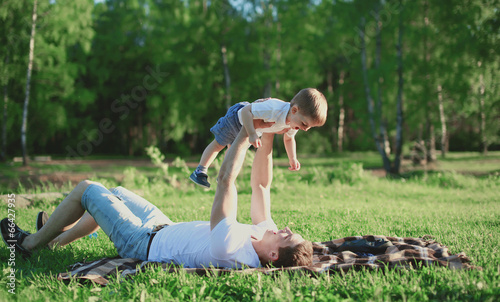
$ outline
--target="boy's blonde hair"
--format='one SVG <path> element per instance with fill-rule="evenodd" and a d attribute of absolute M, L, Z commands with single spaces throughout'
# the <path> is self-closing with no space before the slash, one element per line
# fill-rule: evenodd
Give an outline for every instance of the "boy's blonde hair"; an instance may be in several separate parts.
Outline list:
<path fill-rule="evenodd" d="M 311 118 L 317 123 L 321 126 L 325 124 L 327 116 L 328 107 L 326 99 L 322 93 L 316 89 L 312 88 L 305 88 L 298 92 L 293 98 L 290 103 L 291 108 L 295 105 L 298 107 L 302 114 Z"/>

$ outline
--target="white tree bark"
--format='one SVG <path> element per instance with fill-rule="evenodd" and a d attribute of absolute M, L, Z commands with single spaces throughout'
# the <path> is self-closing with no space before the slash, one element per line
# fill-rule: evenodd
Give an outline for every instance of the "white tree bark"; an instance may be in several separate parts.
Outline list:
<path fill-rule="evenodd" d="M 6 160 L 7 153 L 6 146 L 7 134 L 6 136 L 7 120 L 8 99 L 8 80 L 7 78 L 7 82 L 4 86 L 4 100 L 3 109 L 2 130 L 2 149 L 0 153 L 0 161 L 2 161 Z M 8 54 L 5 59 L 5 64 L 8 65 L 9 58 Z"/>
<path fill-rule="evenodd" d="M 403 28 L 403 19 L 402 12 L 400 12 L 399 21 L 399 28 L 397 49 L 398 71 L 398 81 L 397 104 L 396 143 L 395 152 L 395 156 L 393 168 L 392 172 L 394 173 L 399 174 L 400 170 L 401 157 L 403 141 L 403 122 L 404 118 L 403 113 L 403 69 L 402 48 Z M 399 0 L 400 7 L 403 7 L 402 0 Z"/>
<path fill-rule="evenodd" d="M 226 89 L 225 91 L 226 107 L 227 109 L 231 106 L 232 102 L 232 100 L 230 88 L 231 83 L 229 70 L 227 58 L 227 50 L 225 45 L 222 45 L 221 48 L 222 59 L 224 71 L 225 85 Z"/>
<path fill-rule="evenodd" d="M 343 143 L 344 131 L 345 115 L 344 100 L 343 87 L 345 74 L 344 70 L 340 72 L 339 85 L 339 122 L 338 129 L 337 144 L 338 152 L 343 152 Z"/>
<path fill-rule="evenodd" d="M 438 84 L 437 88 L 438 94 L 438 101 L 440 118 L 441 126 L 441 155 L 444 159 L 445 158 L 447 151 L 447 131 L 446 118 L 444 110 L 443 98 L 442 93 L 442 86 Z"/>
<path fill-rule="evenodd" d="M 34 53 L 35 43 L 36 25 L 37 15 L 37 0 L 35 0 L 34 3 L 32 18 L 32 26 L 29 47 L 29 58 L 27 72 L 27 77 L 25 97 L 23 109 L 23 114 L 21 132 L 21 137 L 23 160 L 23 164 L 25 167 L 28 163 L 27 162 L 26 137 L 27 125 L 28 110 L 30 90 L 30 86 L 32 70 Z"/>
<path fill-rule="evenodd" d="M 365 20 L 362 16 L 361 20 L 359 33 L 361 42 L 361 54 L 362 72 L 365 91 L 366 98 L 368 107 L 369 116 L 369 120 L 373 138 L 375 142 L 377 150 L 382 157 L 384 168 L 386 173 L 390 173 L 391 169 L 391 164 L 389 159 L 386 154 L 381 141 L 381 137 L 377 133 L 375 125 L 374 116 L 374 103 L 371 94 L 368 80 L 367 71 L 366 53 L 365 38 Z"/>
<path fill-rule="evenodd" d="M 482 153 L 483 155 L 487 155 L 488 151 L 488 144 L 486 136 L 486 122 L 485 101 L 485 88 L 484 77 L 483 73 L 480 73 L 479 84 L 479 92 L 480 96 L 479 100 L 480 110 L 480 128 L 482 148 Z M 478 66 L 481 67 L 481 62 L 478 62 Z"/>

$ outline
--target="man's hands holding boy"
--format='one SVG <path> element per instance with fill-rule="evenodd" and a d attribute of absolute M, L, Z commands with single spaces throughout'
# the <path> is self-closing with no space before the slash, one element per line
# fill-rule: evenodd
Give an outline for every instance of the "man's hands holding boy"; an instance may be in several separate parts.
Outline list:
<path fill-rule="evenodd" d="M 255 129 L 260 128 L 267 128 L 272 126 L 276 123 L 274 122 L 265 122 L 264 120 L 260 119 L 255 119 L 254 118 L 253 123 Z M 258 148 L 262 146 L 262 144 L 261 140 L 257 134 L 257 133 L 253 132 L 255 133 L 249 134 L 249 142 L 256 148 Z"/>

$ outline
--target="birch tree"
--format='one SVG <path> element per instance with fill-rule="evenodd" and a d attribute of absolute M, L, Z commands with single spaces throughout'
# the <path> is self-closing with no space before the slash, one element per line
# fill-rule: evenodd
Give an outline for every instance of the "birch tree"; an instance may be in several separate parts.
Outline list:
<path fill-rule="evenodd" d="M 403 111 L 403 87 L 404 83 L 403 76 L 403 60 L 402 53 L 403 41 L 402 43 L 403 35 L 403 5 L 402 0 L 399 1 L 401 9 L 399 16 L 398 37 L 397 47 L 398 81 L 397 104 L 396 143 L 394 164 L 392 172 L 399 175 L 400 169 L 402 148 L 403 142 L 403 124 L 404 120 Z"/>
<path fill-rule="evenodd" d="M 374 102 L 371 93 L 370 84 L 368 79 L 367 70 L 367 58 L 366 49 L 365 32 L 365 28 L 366 22 L 364 17 L 361 17 L 359 32 L 361 44 L 361 59 L 364 88 L 367 105 L 368 108 L 369 120 L 372 136 L 375 142 L 376 147 L 379 153 L 382 157 L 383 165 L 386 172 L 390 174 L 391 168 L 391 164 L 389 159 L 386 153 L 384 148 L 383 141 L 379 135 L 377 135 L 375 120 L 375 115 Z"/>
<path fill-rule="evenodd" d="M 33 65 L 33 61 L 35 45 L 36 24 L 37 16 L 37 4 L 38 0 L 34 0 L 33 10 L 32 17 L 32 24 L 30 40 L 29 47 L 29 55 L 27 71 L 27 79 L 25 92 L 25 96 L 23 108 L 22 124 L 21 131 L 21 139 L 23 159 L 23 165 L 28 166 L 27 151 L 26 143 L 27 129 L 28 110 L 30 91 L 31 77 Z"/>

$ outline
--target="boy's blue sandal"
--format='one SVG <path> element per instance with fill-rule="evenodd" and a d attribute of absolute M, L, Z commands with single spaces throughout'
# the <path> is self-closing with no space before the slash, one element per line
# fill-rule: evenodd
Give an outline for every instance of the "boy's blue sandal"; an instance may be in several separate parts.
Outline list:
<path fill-rule="evenodd" d="M 199 185 L 206 188 L 210 188 L 210 184 L 207 179 L 208 179 L 208 175 L 207 174 L 195 171 L 190 175 L 190 180 Z"/>
<path fill-rule="evenodd" d="M 32 252 L 21 246 L 21 245 L 24 240 L 30 233 L 19 228 L 16 224 L 11 222 L 7 217 L 0 222 L 0 226 L 3 240 L 9 249 L 15 249 L 16 252 L 20 254 L 25 258 L 30 257 Z"/>

